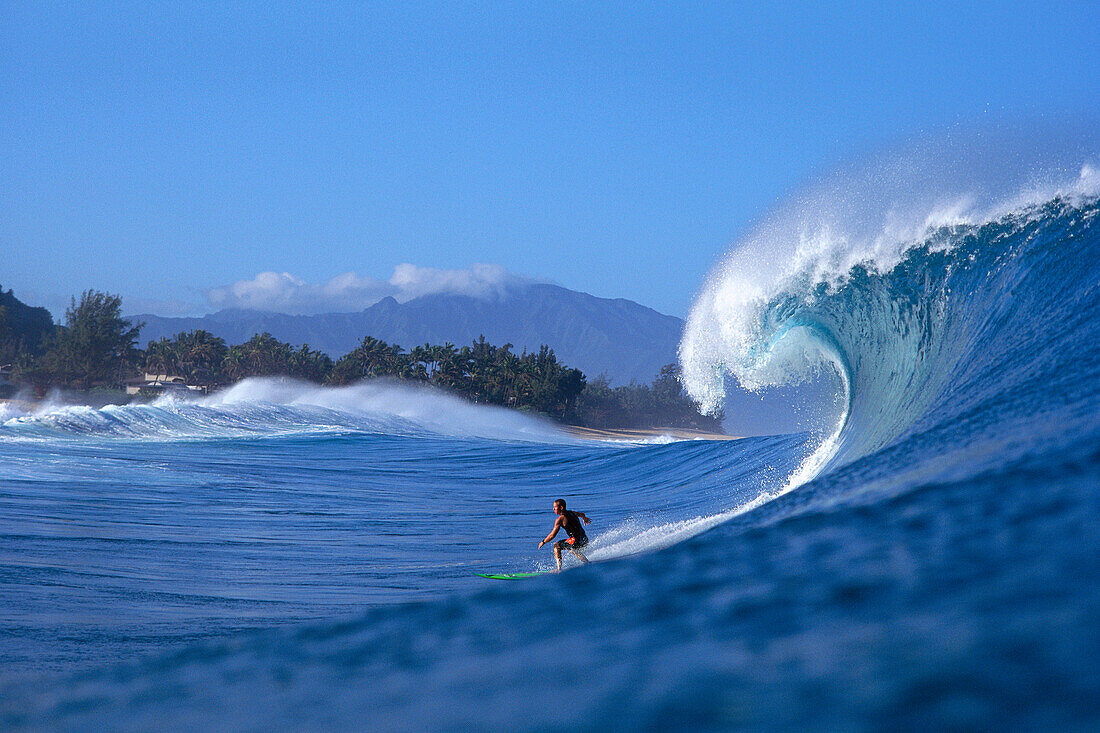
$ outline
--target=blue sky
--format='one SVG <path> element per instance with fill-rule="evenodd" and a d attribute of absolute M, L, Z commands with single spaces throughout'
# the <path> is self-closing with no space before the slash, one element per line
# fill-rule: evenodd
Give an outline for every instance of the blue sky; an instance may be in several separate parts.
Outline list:
<path fill-rule="evenodd" d="M 785 195 L 842 162 L 955 125 L 1007 119 L 1095 114 L 1100 108 L 1100 11 L 1095 3 L 878 3 L 658 5 L 549 2 L 486 4 L 259 4 L 109 3 L 87 4 L 2 3 L 0 15 L 0 285 L 60 316 L 70 296 L 90 287 L 120 293 L 129 312 L 212 311 L 208 294 L 271 270 L 319 293 L 334 277 L 351 272 L 365 292 L 387 286 L 402 263 L 443 282 L 462 282 L 463 271 L 476 263 L 608 297 L 626 297 L 683 317 L 708 271 L 736 238 Z"/>

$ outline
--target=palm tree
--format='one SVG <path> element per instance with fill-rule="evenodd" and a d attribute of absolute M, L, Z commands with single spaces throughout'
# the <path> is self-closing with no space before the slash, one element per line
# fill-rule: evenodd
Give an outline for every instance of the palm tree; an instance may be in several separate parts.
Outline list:
<path fill-rule="evenodd" d="M 455 388 L 462 382 L 464 375 L 459 351 L 452 342 L 446 342 L 441 346 L 433 347 L 436 369 L 433 375 L 433 383 L 443 387 Z"/>
<path fill-rule="evenodd" d="M 144 366 L 147 372 L 158 375 L 170 375 L 178 371 L 178 352 L 175 344 L 163 337 L 157 341 L 149 343 L 146 352 Z"/>
<path fill-rule="evenodd" d="M 226 344 L 224 339 L 217 337 L 205 330 L 200 329 L 191 332 L 186 347 L 186 358 L 198 368 L 212 369 L 224 356 L 226 351 Z"/>
<path fill-rule="evenodd" d="M 234 346 L 228 350 L 221 363 L 221 370 L 223 378 L 228 382 L 233 382 L 237 381 L 243 377 L 245 373 L 245 352 L 242 346 Z"/>

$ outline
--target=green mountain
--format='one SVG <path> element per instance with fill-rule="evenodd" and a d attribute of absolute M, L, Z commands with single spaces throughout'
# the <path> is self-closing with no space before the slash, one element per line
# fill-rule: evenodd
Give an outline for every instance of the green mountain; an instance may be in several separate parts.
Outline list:
<path fill-rule="evenodd" d="M 516 352 L 538 350 L 541 344 L 548 344 L 563 363 L 583 370 L 591 379 L 605 372 L 614 384 L 626 384 L 634 380 L 648 385 L 666 363 L 675 362 L 683 321 L 625 299 L 606 299 L 548 284 L 533 284 L 510 291 L 502 298 L 480 299 L 462 295 L 429 295 L 402 303 L 388 297 L 360 312 L 313 315 L 292 315 L 246 310 L 225 310 L 199 318 L 166 318 L 148 314 L 133 316 L 134 321 L 145 321 L 139 344 L 202 328 L 232 344 L 245 342 L 257 333 L 268 332 L 280 340 L 321 350 L 336 358 L 354 349 L 365 335 L 408 349 L 426 343 L 468 345 L 483 335 L 492 344 L 512 343 Z"/>

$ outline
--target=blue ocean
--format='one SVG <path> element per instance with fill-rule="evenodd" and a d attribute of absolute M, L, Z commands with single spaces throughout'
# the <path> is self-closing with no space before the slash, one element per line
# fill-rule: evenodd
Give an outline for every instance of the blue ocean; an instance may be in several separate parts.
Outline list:
<path fill-rule="evenodd" d="M 250 380 L 199 401 L 95 408 L 62 404 L 0 406 L 0 721 L 5 729 L 219 730 L 511 730 L 940 729 L 1089 730 L 1100 726 L 1100 213 L 1093 170 L 1085 169 L 1076 184 L 983 210 L 946 204 L 911 224 L 893 217 L 869 236 L 789 218 L 765 226 L 714 270 L 695 302 L 680 349 L 686 388 L 704 405 L 719 406 L 733 385 L 762 390 L 818 379 L 836 396 L 805 410 L 804 431 L 731 440 L 589 440 L 531 416 L 468 404 L 445 394 L 382 382 L 335 389 L 278 380 Z M 536 547 L 554 523 L 551 502 L 560 497 L 592 518 L 587 566 L 566 555 L 565 572 L 516 581 L 486 580 L 473 573 L 551 569 L 552 553 Z"/>

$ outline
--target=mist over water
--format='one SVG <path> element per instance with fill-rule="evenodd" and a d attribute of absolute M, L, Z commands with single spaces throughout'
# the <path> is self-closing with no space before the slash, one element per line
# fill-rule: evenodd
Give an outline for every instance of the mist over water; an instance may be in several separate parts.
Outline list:
<path fill-rule="evenodd" d="M 101 408 L 52 402 L 28 410 L 8 404 L 0 415 L 0 429 L 6 437 L 63 437 L 74 434 L 114 437 L 176 439 L 352 432 L 394 435 L 437 435 L 457 437 L 481 437 L 511 440 L 563 441 L 571 439 L 547 420 L 500 408 L 478 406 L 434 388 L 377 380 L 334 389 L 285 378 L 250 378 L 211 396 L 192 400 L 166 396 L 147 404 L 111 405 Z"/>
<path fill-rule="evenodd" d="M 703 404 L 719 406 L 728 381 L 760 390 L 815 379 L 838 392 L 806 410 L 820 419 L 803 433 L 728 441 L 598 442 L 577 439 L 534 417 L 466 404 L 441 393 L 375 382 L 334 390 L 278 380 L 250 380 L 206 400 L 95 408 L 58 405 L 0 412 L 0 618 L 0 660 L 6 673 L 0 711 L 5 727 L 451 729 L 828 727 L 1088 729 L 1100 721 L 1100 558 L 1100 325 L 1100 209 L 1095 160 L 1077 150 L 1065 160 L 1037 152 L 986 166 L 963 154 L 938 167 L 911 152 L 826 180 L 772 213 L 712 272 L 692 311 L 681 348 L 686 386 Z M 535 547 L 554 521 L 549 504 L 560 496 L 592 518 L 587 567 L 566 555 L 566 573 L 510 583 L 482 580 L 472 572 L 549 569 L 552 555 Z"/>

